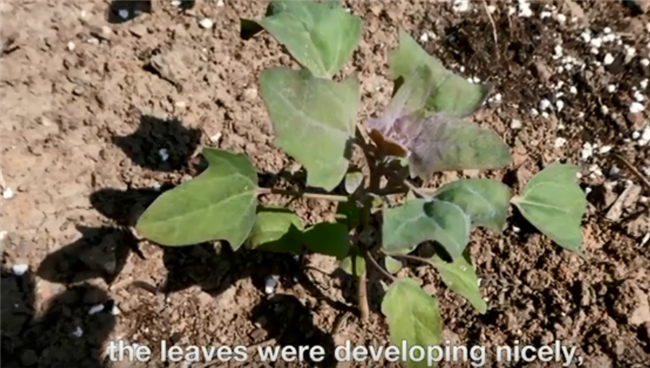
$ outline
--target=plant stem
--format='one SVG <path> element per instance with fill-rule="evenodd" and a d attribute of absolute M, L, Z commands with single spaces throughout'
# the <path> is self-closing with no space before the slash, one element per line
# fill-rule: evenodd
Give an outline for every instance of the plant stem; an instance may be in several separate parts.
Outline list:
<path fill-rule="evenodd" d="M 358 306 L 360 317 L 362 323 L 368 320 L 369 314 L 369 309 L 367 293 L 367 271 L 364 271 L 360 276 L 358 280 L 358 300 L 359 306 Z"/>
<path fill-rule="evenodd" d="M 405 254 L 391 254 L 383 252 L 385 255 L 396 258 L 401 258 L 418 262 L 422 263 L 431 264 L 431 261 L 428 259 L 416 256 L 409 255 Z"/>
<path fill-rule="evenodd" d="M 350 199 L 347 196 L 321 193 L 300 192 L 289 190 L 280 189 L 274 188 L 258 188 L 257 193 L 258 195 L 269 194 L 274 194 L 295 197 L 301 197 L 315 199 L 325 200 L 339 202 L 346 202 Z"/>
<path fill-rule="evenodd" d="M 379 270 L 381 273 L 393 282 L 397 280 L 397 278 L 391 274 L 382 267 L 379 264 L 370 254 L 369 252 L 366 252 L 365 256 L 367 263 L 369 263 Z"/>

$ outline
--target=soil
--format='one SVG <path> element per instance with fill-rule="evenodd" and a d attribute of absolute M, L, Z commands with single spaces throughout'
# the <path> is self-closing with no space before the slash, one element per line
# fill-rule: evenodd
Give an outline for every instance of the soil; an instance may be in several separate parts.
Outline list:
<path fill-rule="evenodd" d="M 287 172 L 304 181 L 298 166 L 273 145 L 272 128 L 257 89 L 261 69 L 293 62 L 267 34 L 243 42 L 239 36 L 239 17 L 259 18 L 265 13 L 265 1 L 203 1 L 175 6 L 166 0 L 154 3 L 94 1 L 0 1 L 2 148 L 1 166 L 6 188 L 2 201 L 2 367 L 206 367 L 205 362 L 160 362 L 160 344 L 185 346 L 322 345 L 328 350 L 326 362 L 231 362 L 211 366 L 335 366 L 331 347 L 345 343 L 379 346 L 387 343 L 387 325 L 378 308 L 385 287 L 375 281 L 369 286 L 371 317 L 364 325 L 357 322 L 354 282 L 340 273 L 333 258 L 307 254 L 302 268 L 293 257 L 246 251 L 233 252 L 219 243 L 172 249 L 137 240 L 127 228 L 158 194 L 203 170 L 198 150 L 207 145 L 249 154 L 266 184 L 273 174 Z M 650 367 L 650 249 L 649 192 L 634 173 L 609 153 L 617 152 L 643 175 L 650 175 L 647 111 L 630 112 L 630 104 L 648 91 L 650 40 L 646 25 L 650 20 L 642 1 L 534 2 L 531 17 L 520 17 L 517 3 L 472 1 L 469 11 L 457 12 L 449 2 L 349 1 L 347 5 L 364 19 L 363 40 L 343 73 L 358 73 L 363 90 L 363 121 L 387 104 L 392 88 L 387 73 L 387 51 L 395 46 L 399 26 L 407 30 L 428 50 L 461 75 L 494 85 L 486 107 L 470 118 L 497 131 L 512 148 L 514 163 L 503 171 L 446 173 L 435 178 L 431 186 L 459 177 L 482 176 L 504 181 L 517 192 L 543 166 L 558 159 L 581 165 L 581 184 L 589 193 L 589 208 L 583 224 L 584 247 L 589 262 L 559 247 L 534 230 L 515 210 L 503 235 L 477 231 L 472 235 L 471 252 L 490 311 L 481 316 L 465 300 L 446 289 L 433 269 L 414 264 L 400 273 L 414 277 L 440 301 L 445 342 L 486 346 L 489 352 L 499 345 L 561 343 L 576 347 L 585 368 Z M 115 341 L 149 347 L 153 357 L 146 362 L 110 361 L 106 348 Z M 311 201 L 294 201 L 292 207 L 309 223 L 331 216 L 332 205 Z M 497 364 L 491 354 L 485 367 L 561 367 L 559 362 Z M 264 292 L 264 279 L 275 274 L 279 284 L 271 296 Z M 582 40 L 585 28 L 604 41 L 599 48 Z M 440 367 L 470 367 L 469 363 L 445 363 Z M 215 24 L 207 30 L 199 23 L 209 17 Z M 340 362 L 341 367 L 372 364 Z"/>

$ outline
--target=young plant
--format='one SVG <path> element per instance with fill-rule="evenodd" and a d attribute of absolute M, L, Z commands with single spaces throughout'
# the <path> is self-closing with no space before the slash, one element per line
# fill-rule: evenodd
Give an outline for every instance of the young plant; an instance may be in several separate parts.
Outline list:
<path fill-rule="evenodd" d="M 210 166 L 198 176 L 161 195 L 140 218 L 135 229 L 146 238 L 166 246 L 187 246 L 208 241 L 227 241 L 235 251 L 244 245 L 253 249 L 301 254 L 305 249 L 338 258 L 342 269 L 355 276 L 358 283 L 360 320 L 367 318 L 366 265 L 370 265 L 391 281 L 380 308 L 388 320 L 391 342 L 427 346 L 439 344 L 442 325 L 436 298 L 424 292 L 413 279 L 394 277 L 406 258 L 431 264 L 448 287 L 468 300 L 482 314 L 487 310 L 468 251 L 470 231 L 478 226 L 497 232 L 504 230 L 510 203 L 533 225 L 561 246 L 585 256 L 581 249 L 581 220 L 586 208 L 586 197 L 576 182 L 577 166 L 558 163 L 551 164 L 533 177 L 519 196 L 512 198 L 510 189 L 503 183 L 486 179 L 459 179 L 434 190 L 416 186 L 413 180 L 418 178 L 425 182 L 436 172 L 475 169 L 497 169 L 511 164 L 509 149 L 495 132 L 462 119 L 483 105 L 490 87 L 471 83 L 445 69 L 439 60 L 426 53 L 406 31 L 399 32 L 399 46 L 389 53 L 389 71 L 397 90 L 384 112 L 364 126 L 356 122 L 360 100 L 359 83 L 355 78 L 332 79 L 343 67 L 359 43 L 362 25 L 359 17 L 351 14 L 337 2 L 273 1 L 262 20 L 242 20 L 242 36 L 249 37 L 264 29 L 283 45 L 302 68 L 277 67 L 263 71 L 260 78 L 261 95 L 274 127 L 275 143 L 307 170 L 306 186 L 315 190 L 298 192 L 259 187 L 255 168 L 246 156 L 208 147 L 202 153 Z M 306 226 L 296 214 L 284 208 L 259 205 L 258 196 L 271 193 L 338 202 L 336 222 L 327 222 Z M 350 168 L 350 153 L 354 144 L 364 152 L 368 176 Z M 410 254 L 423 242 L 435 242 L 440 248 L 432 258 L 419 258 Z M 405 366 L 416 367 L 426 363 L 408 361 Z M 394 206 L 395 195 L 406 198 Z"/>

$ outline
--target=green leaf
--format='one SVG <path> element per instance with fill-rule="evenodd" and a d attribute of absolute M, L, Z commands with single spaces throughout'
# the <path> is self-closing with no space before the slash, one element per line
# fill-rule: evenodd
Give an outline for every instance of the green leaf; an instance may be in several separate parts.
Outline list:
<path fill-rule="evenodd" d="M 362 185 L 364 181 L 364 177 L 363 173 L 358 171 L 353 171 L 355 172 L 350 172 L 346 174 L 344 182 L 346 192 L 349 194 L 353 194 Z"/>
<path fill-rule="evenodd" d="M 251 26 L 251 22 L 256 22 L 274 37 L 279 43 L 283 44 L 291 55 L 302 65 L 308 69 L 316 76 L 328 79 L 340 71 L 349 59 L 359 43 L 362 30 L 362 22 L 360 17 L 350 14 L 342 7 L 338 1 L 327 1 L 323 3 L 319 3 L 312 1 L 274 1 L 267 12 L 267 16 L 260 20 L 242 20 L 242 27 L 241 34 L 248 36 L 258 30 Z"/>
<path fill-rule="evenodd" d="M 543 233 L 564 248 L 576 252 L 584 258 L 586 257 L 581 247 L 582 243 L 581 222 L 587 206 L 586 196 L 577 183 L 578 166 L 574 165 L 555 163 L 545 168 L 533 177 L 526 185 L 521 196 L 513 199 L 514 204 L 528 221 Z"/>
<path fill-rule="evenodd" d="M 383 223 L 382 227 L 383 247 L 387 252 L 393 252 L 403 249 L 411 248 L 427 240 L 438 241 L 454 259 L 461 256 L 468 243 L 471 223 L 470 218 L 456 205 L 445 201 L 435 200 L 415 199 L 393 208 L 383 210 Z"/>
<path fill-rule="evenodd" d="M 300 217 L 285 208 L 271 206 L 259 208 L 248 242 L 251 248 L 264 251 L 299 254 L 302 250 L 301 235 L 304 228 L 304 225 Z"/>
<path fill-rule="evenodd" d="M 399 47 L 389 52 L 389 72 L 393 81 L 399 78 L 406 79 L 417 67 L 427 66 L 432 74 L 432 82 L 435 87 L 427 102 L 427 109 L 431 111 L 441 111 L 457 117 L 464 117 L 476 111 L 484 102 L 491 86 L 471 83 L 465 79 L 447 70 L 438 59 L 430 55 L 404 30 L 399 31 Z"/>
<path fill-rule="evenodd" d="M 357 278 L 365 271 L 366 267 L 365 263 L 365 259 L 361 256 L 356 254 L 352 254 L 342 259 L 339 266 L 344 272 Z M 353 264 L 355 268 L 353 270 Z"/>
<path fill-rule="evenodd" d="M 496 132 L 489 128 L 483 128 L 474 123 L 435 113 L 422 122 L 422 132 L 413 143 L 412 155 L 408 158 L 411 177 L 417 176 L 427 181 L 432 173 L 446 171 L 477 169 L 494 169 L 508 166 L 511 162 L 510 149 Z"/>
<path fill-rule="evenodd" d="M 328 223 L 324 222 L 315 225 L 309 228 L 304 232 L 303 239 L 304 245 L 312 252 L 333 256 L 338 259 L 342 259 L 348 255 L 350 250 L 348 228 L 342 224 L 336 223 Z"/>
<path fill-rule="evenodd" d="M 246 156 L 221 150 L 205 148 L 202 153 L 209 165 L 205 171 L 195 178 L 182 184 L 158 197 L 140 217 L 136 227 L 138 233 L 148 239 L 166 246 L 186 246 L 214 240 L 227 240 L 233 250 L 237 250 L 244 242 L 253 227 L 257 203 L 257 175 L 254 167 Z"/>
<path fill-rule="evenodd" d="M 480 313 L 485 314 L 487 310 L 487 305 L 482 296 L 479 287 L 476 272 L 466 251 L 464 256 L 458 258 L 452 262 L 447 262 L 438 256 L 434 256 L 431 260 L 431 264 L 437 269 L 445 285 L 455 292 L 466 298 Z"/>
<path fill-rule="evenodd" d="M 434 196 L 439 199 L 456 204 L 472 219 L 473 224 L 487 228 L 497 232 L 502 231 L 505 227 L 508 208 L 511 196 L 510 189 L 505 185 L 496 181 L 487 179 L 477 178 L 475 179 L 462 179 L 446 184 L 437 191 Z"/>
<path fill-rule="evenodd" d="M 382 312 L 387 318 L 391 343 L 399 347 L 406 343 L 407 351 L 418 345 L 427 353 L 428 347 L 440 344 L 442 329 L 442 323 L 437 300 L 423 291 L 415 281 L 409 278 L 400 278 L 390 285 L 385 295 L 381 307 Z M 406 368 L 421 368 L 430 367 L 426 358 L 421 361 L 409 360 L 403 363 Z"/>
<path fill-rule="evenodd" d="M 274 143 L 304 166 L 307 171 L 307 186 L 319 187 L 327 191 L 333 190 L 343 179 L 348 169 L 350 150 L 355 131 L 355 121 L 360 98 L 358 80 L 350 79 L 339 82 L 316 78 L 306 71 L 297 71 L 286 68 L 271 68 L 263 71 L 261 75 L 261 94 L 273 124 L 275 135 Z"/>
<path fill-rule="evenodd" d="M 359 226 L 361 213 L 360 209 L 352 202 L 338 202 L 337 206 L 337 210 L 335 216 L 336 221 L 344 225 L 349 229 L 353 229 Z"/>
<path fill-rule="evenodd" d="M 397 273 L 402 269 L 403 265 L 401 261 L 395 258 L 388 256 L 386 256 L 384 262 L 385 262 L 385 266 L 387 271 L 392 274 L 396 274 Z"/>

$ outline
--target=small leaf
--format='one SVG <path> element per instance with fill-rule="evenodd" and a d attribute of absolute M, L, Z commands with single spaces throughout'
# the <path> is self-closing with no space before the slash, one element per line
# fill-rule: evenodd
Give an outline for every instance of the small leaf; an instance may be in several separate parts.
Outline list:
<path fill-rule="evenodd" d="M 485 314 L 487 310 L 487 305 L 481 294 L 475 269 L 472 264 L 466 251 L 464 256 L 458 258 L 452 262 L 447 262 L 438 256 L 434 256 L 431 260 L 431 264 L 437 269 L 445 285 L 455 292 L 466 298 L 480 313 Z"/>
<path fill-rule="evenodd" d="M 479 226 L 483 226 L 494 231 L 499 232 L 505 228 L 507 213 L 511 195 L 510 190 L 506 185 L 496 181 L 487 179 L 477 178 L 475 179 L 464 179 L 455 181 L 447 184 L 442 187 L 435 193 L 435 198 L 456 204 L 472 219 L 473 224 Z"/>
<path fill-rule="evenodd" d="M 302 250 L 301 236 L 304 226 L 302 220 L 294 213 L 284 208 L 278 207 L 264 207 L 259 209 L 248 241 L 251 248 L 264 251 L 299 254 Z"/>
<path fill-rule="evenodd" d="M 348 256 L 341 260 L 339 266 L 344 272 L 357 278 L 365 271 L 366 267 L 365 263 L 365 259 L 359 255 L 353 254 Z M 355 268 L 353 270 L 353 264 Z"/>
<path fill-rule="evenodd" d="M 234 154 L 226 151 L 206 148 L 202 153 L 210 166 L 196 178 L 181 184 L 175 188 L 164 193 L 154 201 L 139 219 L 136 228 L 139 234 L 157 243 L 168 246 L 186 246 L 214 240 L 227 240 L 233 250 L 237 250 L 249 235 L 255 221 L 255 212 L 257 204 L 257 173 L 247 157 L 241 154 Z"/>
<path fill-rule="evenodd" d="M 360 99 L 358 80 L 350 79 L 339 82 L 316 78 L 306 71 L 297 71 L 286 68 L 271 68 L 263 71 L 261 75 L 261 94 L 273 124 L 275 135 L 274 143 L 304 166 L 307 171 L 307 186 L 318 187 L 330 192 L 343 180 L 349 165 L 350 146 L 354 135 L 357 110 Z"/>
<path fill-rule="evenodd" d="M 582 243 L 581 222 L 587 206 L 586 196 L 577 183 L 577 177 L 578 167 L 574 165 L 555 163 L 545 168 L 533 177 L 526 185 L 521 196 L 512 201 L 526 219 L 543 233 L 562 247 L 576 252 L 584 258 L 585 255 L 581 247 Z"/>
<path fill-rule="evenodd" d="M 363 173 L 358 171 L 353 171 L 355 172 L 350 172 L 346 174 L 344 183 L 346 192 L 349 194 L 353 194 L 362 185 L 364 181 L 364 177 Z"/>
<path fill-rule="evenodd" d="M 415 199 L 393 208 L 385 209 L 383 213 L 383 223 L 382 227 L 383 247 L 387 252 L 393 252 L 403 249 L 411 248 L 427 240 L 438 241 L 454 259 L 460 257 L 468 242 L 471 222 L 469 217 L 456 205 L 448 202 L 437 200 L 428 201 L 423 199 Z"/>
<path fill-rule="evenodd" d="M 439 114 L 433 114 L 423 124 L 423 131 L 416 143 L 409 161 L 411 176 L 429 179 L 433 172 L 478 169 L 494 169 L 504 167 L 510 164 L 511 160 L 509 149 L 496 132 L 490 129 L 482 128 L 474 123 L 447 117 Z"/>
<path fill-rule="evenodd" d="M 475 169 L 494 169 L 509 165 L 511 160 L 509 149 L 496 132 L 488 128 L 482 128 L 476 124 L 453 117 L 441 112 L 430 114 L 424 112 L 417 103 L 425 93 L 422 84 L 431 73 L 426 69 L 418 68 L 406 79 L 389 104 L 382 116 L 369 122 L 370 136 L 380 149 L 387 154 L 407 157 L 410 175 L 427 181 L 433 172 Z"/>
<path fill-rule="evenodd" d="M 399 30 L 399 47 L 389 52 L 389 71 L 392 79 L 406 78 L 418 67 L 425 66 L 429 68 L 431 72 L 434 89 L 427 102 L 428 111 L 444 112 L 454 117 L 464 117 L 476 111 L 484 102 L 490 89 L 487 85 L 474 84 L 444 68 L 440 61 L 426 52 L 405 30 Z"/>
<path fill-rule="evenodd" d="M 291 55 L 302 65 L 311 71 L 315 76 L 329 79 L 341 70 L 351 56 L 361 37 L 362 25 L 361 17 L 348 13 L 337 1 L 328 1 L 321 3 L 310 1 L 275 1 L 271 3 L 266 17 L 258 21 L 248 20 L 241 20 L 242 28 L 240 32 L 243 36 L 249 37 L 259 30 L 251 26 L 251 22 L 256 22 L 273 36 L 279 43 L 283 44 Z"/>
<path fill-rule="evenodd" d="M 385 262 L 385 266 L 387 271 L 392 274 L 396 274 L 402 269 L 403 265 L 401 261 L 395 258 L 388 256 L 386 256 L 384 262 Z"/>
<path fill-rule="evenodd" d="M 355 206 L 353 202 L 338 202 L 337 209 L 335 217 L 337 222 L 347 226 L 348 229 L 352 229 L 358 227 L 360 223 L 360 219 L 361 213 L 359 207 Z"/>
<path fill-rule="evenodd" d="M 349 244 L 349 237 L 347 227 L 338 223 L 328 223 L 324 222 L 315 225 L 305 231 L 303 237 L 304 245 L 312 252 L 333 256 L 339 259 L 342 259 L 348 255 L 350 247 Z"/>
<path fill-rule="evenodd" d="M 415 281 L 409 278 L 398 278 L 388 289 L 381 304 L 381 311 L 387 318 L 391 343 L 396 346 L 400 347 L 406 344 L 406 351 L 412 351 L 413 347 L 419 346 L 426 352 L 429 346 L 439 345 L 442 331 L 442 323 L 437 300 L 423 291 Z M 408 360 L 404 362 L 405 368 L 420 368 L 429 367 L 426 358 L 421 361 Z"/>

